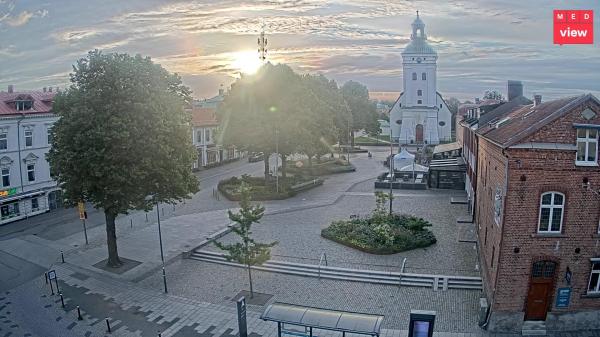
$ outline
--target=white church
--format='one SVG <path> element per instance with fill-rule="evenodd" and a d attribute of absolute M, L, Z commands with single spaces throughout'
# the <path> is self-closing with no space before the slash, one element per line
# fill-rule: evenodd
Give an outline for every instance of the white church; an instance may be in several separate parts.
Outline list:
<path fill-rule="evenodd" d="M 417 17 L 412 24 L 411 40 L 402 53 L 403 63 L 403 85 L 404 89 L 390 111 L 390 125 L 393 139 L 401 144 L 436 144 L 451 141 L 451 113 L 436 86 L 437 52 L 428 44 L 424 23 L 417 12 Z"/>

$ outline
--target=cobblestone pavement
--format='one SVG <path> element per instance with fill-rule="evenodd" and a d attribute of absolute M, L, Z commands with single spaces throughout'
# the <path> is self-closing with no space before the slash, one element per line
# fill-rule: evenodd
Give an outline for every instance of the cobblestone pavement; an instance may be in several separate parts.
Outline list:
<path fill-rule="evenodd" d="M 237 335 L 237 324 L 235 306 L 232 302 L 226 301 L 222 304 L 208 303 L 199 298 L 186 298 L 172 294 L 164 294 L 159 290 L 145 288 L 133 283 L 114 279 L 101 274 L 79 268 L 66 263 L 55 266 L 65 300 L 65 308 L 62 308 L 60 298 L 50 294 L 49 288 L 40 277 L 0 295 L 0 336 L 7 337 L 17 336 L 30 337 L 98 337 L 104 336 L 145 337 L 157 336 L 159 332 L 165 337 L 233 337 Z M 249 337 L 276 337 L 276 324 L 260 320 L 260 307 L 249 306 L 247 316 Z M 518 337 L 513 334 L 492 334 L 479 330 L 469 333 L 434 332 L 434 337 Z M 571 333 L 549 334 L 548 337 L 600 337 L 600 331 L 579 331 Z M 380 337 L 399 337 L 407 335 L 407 331 L 383 328 Z M 326 337 L 340 337 L 339 333 L 314 329 L 315 335 Z M 347 289 L 325 285 L 331 291 L 346 291 L 350 294 L 353 286 Z M 81 308 L 82 320 L 77 319 L 77 305 Z M 111 333 L 107 332 L 106 318 L 111 326 Z M 351 337 L 358 335 L 346 334 Z"/>

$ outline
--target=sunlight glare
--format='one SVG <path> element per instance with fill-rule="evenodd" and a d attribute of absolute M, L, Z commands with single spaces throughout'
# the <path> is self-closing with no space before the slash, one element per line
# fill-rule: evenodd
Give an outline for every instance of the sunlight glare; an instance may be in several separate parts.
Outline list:
<path fill-rule="evenodd" d="M 234 54 L 232 65 L 235 69 L 239 70 L 242 73 L 250 75 L 256 73 L 260 67 L 261 67 L 262 63 L 259 59 L 257 53 L 254 51 L 242 51 Z"/>

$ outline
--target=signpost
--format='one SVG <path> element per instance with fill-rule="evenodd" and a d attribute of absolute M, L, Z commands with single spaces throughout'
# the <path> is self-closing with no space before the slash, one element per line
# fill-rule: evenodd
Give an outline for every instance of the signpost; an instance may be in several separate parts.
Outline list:
<path fill-rule="evenodd" d="M 241 298 L 237 300 L 237 313 L 238 323 L 239 333 L 239 337 L 248 337 L 247 331 L 246 312 L 246 304 L 245 297 L 242 296 Z"/>
<path fill-rule="evenodd" d="M 84 230 L 85 242 L 86 245 L 88 245 L 88 240 L 86 224 L 85 220 L 87 219 L 87 214 L 85 208 L 85 203 L 82 201 L 81 200 L 78 204 L 79 217 L 82 221 Z"/>
<path fill-rule="evenodd" d="M 564 287 L 566 288 L 559 288 L 557 292 L 556 307 L 557 308 L 568 308 L 570 302 L 571 288 Z"/>
<path fill-rule="evenodd" d="M 51 289 L 51 294 L 54 295 L 54 293 L 52 285 L 52 280 L 55 280 L 56 287 L 57 291 L 57 294 L 60 293 L 56 272 L 55 270 L 51 270 L 47 273 Z"/>

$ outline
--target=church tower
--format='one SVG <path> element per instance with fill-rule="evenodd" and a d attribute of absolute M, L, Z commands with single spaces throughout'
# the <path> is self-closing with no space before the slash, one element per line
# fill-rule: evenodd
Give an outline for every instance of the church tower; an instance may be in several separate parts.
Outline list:
<path fill-rule="evenodd" d="M 436 74 L 438 53 L 428 44 L 425 29 L 425 24 L 420 17 L 417 10 L 417 15 L 412 24 L 412 32 L 410 36 L 410 41 L 401 54 L 403 63 L 403 91 L 400 97 L 393 107 L 390 113 L 390 119 L 393 138 L 397 140 L 402 144 L 437 144 L 443 141 L 451 141 L 450 113 L 442 97 L 437 91 L 437 81 Z"/>
<path fill-rule="evenodd" d="M 403 79 L 405 102 L 405 106 L 409 107 L 414 106 L 424 106 L 431 107 L 435 106 L 436 100 L 436 70 L 437 54 L 427 42 L 427 37 L 425 31 L 425 25 L 419 16 L 417 10 L 417 16 L 412 25 L 411 41 L 402 53 L 403 65 Z"/>

